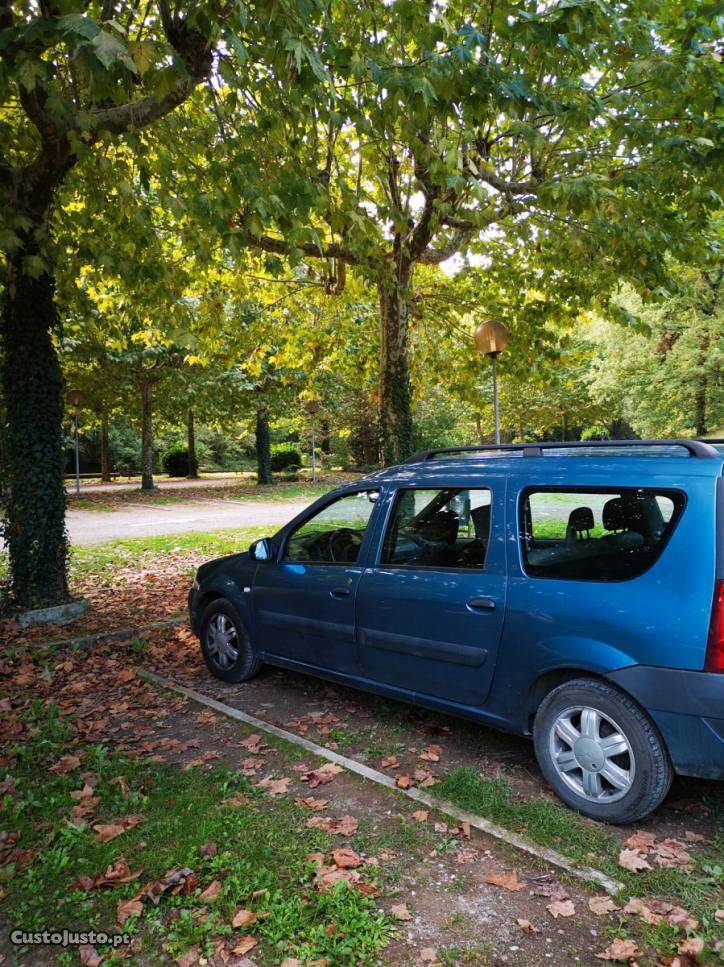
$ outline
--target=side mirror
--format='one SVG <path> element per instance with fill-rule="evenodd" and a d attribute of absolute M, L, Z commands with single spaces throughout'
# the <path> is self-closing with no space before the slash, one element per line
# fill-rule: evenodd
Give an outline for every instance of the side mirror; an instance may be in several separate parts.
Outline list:
<path fill-rule="evenodd" d="M 254 542 L 250 545 L 249 552 L 251 559 L 258 561 L 270 561 L 273 555 L 271 541 L 267 537 Z"/>

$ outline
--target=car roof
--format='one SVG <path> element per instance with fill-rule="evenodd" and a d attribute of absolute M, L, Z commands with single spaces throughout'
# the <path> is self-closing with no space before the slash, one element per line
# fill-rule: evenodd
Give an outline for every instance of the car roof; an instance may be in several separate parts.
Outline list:
<path fill-rule="evenodd" d="M 712 446 L 694 441 L 604 441 L 578 445 L 554 443 L 518 445 L 514 447 L 489 447 L 436 450 L 417 454 L 402 464 L 377 471 L 358 481 L 355 486 L 404 485 L 454 485 L 456 481 L 472 481 L 501 476 L 523 479 L 541 484 L 576 484 L 581 477 L 603 478 L 614 485 L 618 476 L 654 476 L 658 487 L 669 477 L 671 486 L 685 476 L 720 477 L 724 468 L 724 454 Z"/>

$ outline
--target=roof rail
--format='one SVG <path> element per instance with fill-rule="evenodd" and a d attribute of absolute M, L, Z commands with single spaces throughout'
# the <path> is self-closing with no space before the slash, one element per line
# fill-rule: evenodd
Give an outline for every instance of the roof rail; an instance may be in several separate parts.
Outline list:
<path fill-rule="evenodd" d="M 721 455 L 710 443 L 694 439 L 678 440 L 608 440 L 586 441 L 548 441 L 507 444 L 498 444 L 445 448 L 421 451 L 408 458 L 404 463 L 416 463 L 434 459 L 437 455 L 495 452 L 522 452 L 522 457 L 541 457 L 544 450 L 604 449 L 663 447 L 679 447 L 685 449 L 690 456 L 697 458 L 720 458 Z"/>

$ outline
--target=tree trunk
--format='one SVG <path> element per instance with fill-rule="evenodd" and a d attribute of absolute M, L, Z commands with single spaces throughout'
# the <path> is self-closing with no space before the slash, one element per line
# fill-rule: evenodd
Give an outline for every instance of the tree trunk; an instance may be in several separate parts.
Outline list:
<path fill-rule="evenodd" d="M 328 455 L 331 453 L 331 434 L 329 421 L 324 418 L 321 422 L 320 436 L 321 438 L 320 449 L 323 454 Z"/>
<path fill-rule="evenodd" d="M 196 455 L 195 436 L 194 411 L 192 407 L 189 407 L 187 417 L 187 440 L 188 462 L 188 477 L 194 479 L 198 478 L 198 467 Z"/>
<path fill-rule="evenodd" d="M 703 333 L 700 342 L 700 351 L 698 363 L 698 370 L 695 376 L 696 383 L 695 396 L 695 435 L 701 437 L 707 433 L 707 399 L 708 385 L 707 360 L 710 344 L 710 338 L 708 333 Z"/>
<path fill-rule="evenodd" d="M 382 459 L 385 465 L 401 462 L 412 453 L 412 421 L 408 355 L 408 330 L 410 287 L 412 276 L 412 267 L 401 262 L 398 266 L 393 279 L 386 278 L 379 283 L 381 339 L 379 404 Z"/>
<path fill-rule="evenodd" d="M 562 441 L 566 441 L 568 437 L 568 413 L 563 411 L 562 416 Z"/>
<path fill-rule="evenodd" d="M 272 484 L 271 458 L 269 426 L 269 413 L 268 404 L 264 402 L 258 406 L 256 416 L 256 443 L 258 484 Z"/>
<path fill-rule="evenodd" d="M 479 446 L 484 444 L 484 436 L 481 416 L 480 412 L 475 414 L 476 432 Z"/>
<path fill-rule="evenodd" d="M 141 380 L 142 425 L 141 442 L 141 491 L 151 491 L 156 489 L 153 477 L 154 459 L 152 417 L 153 391 L 152 379 L 144 375 Z"/>
<path fill-rule="evenodd" d="M 100 438 L 101 479 L 102 482 L 110 482 L 111 478 L 109 452 L 108 420 L 107 414 L 103 414 L 101 419 Z"/>
<path fill-rule="evenodd" d="M 525 442 L 525 425 L 522 417 L 519 421 L 518 434 L 519 432 L 519 442 Z"/>
<path fill-rule="evenodd" d="M 68 544 L 64 521 L 66 498 L 63 477 L 65 458 L 62 442 L 63 378 L 51 334 L 57 323 L 53 276 L 44 272 L 35 279 L 22 271 L 23 258 L 34 252 L 27 246 L 8 262 L 1 321 L 2 393 L 6 408 L 5 452 L 7 492 L 3 530 L 10 564 L 9 594 L 11 606 L 23 608 L 61 603 L 68 600 L 67 565 Z"/>

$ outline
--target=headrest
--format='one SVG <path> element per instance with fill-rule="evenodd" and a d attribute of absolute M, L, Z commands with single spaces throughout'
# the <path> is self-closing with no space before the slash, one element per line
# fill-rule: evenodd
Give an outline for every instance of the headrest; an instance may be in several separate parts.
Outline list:
<path fill-rule="evenodd" d="M 616 497 L 606 502 L 603 509 L 602 518 L 604 529 L 611 531 L 635 529 L 639 525 L 641 518 L 641 511 L 636 502 L 622 497 Z"/>
<path fill-rule="evenodd" d="M 491 504 L 484 504 L 472 510 L 470 515 L 476 532 L 476 537 L 480 540 L 487 540 L 490 530 Z"/>
<path fill-rule="evenodd" d="M 594 516 L 592 509 L 588 507 L 579 507 L 570 512 L 568 523 L 568 529 L 578 532 L 589 531 L 593 529 L 595 525 Z"/>

